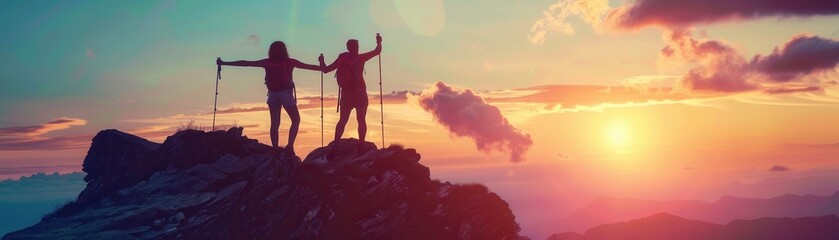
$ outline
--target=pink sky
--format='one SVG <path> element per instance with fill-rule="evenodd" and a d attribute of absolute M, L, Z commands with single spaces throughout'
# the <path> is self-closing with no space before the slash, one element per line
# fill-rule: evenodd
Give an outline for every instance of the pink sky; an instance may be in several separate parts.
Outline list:
<path fill-rule="evenodd" d="M 26 24 L 0 28 L 15 33 L 2 48 L 12 54 L 0 70 L 5 87 L 0 92 L 0 179 L 16 178 L 38 172 L 78 172 L 91 139 L 99 130 L 113 128 L 160 142 L 187 122 L 207 129 L 212 121 L 212 99 L 217 55 L 229 60 L 263 58 L 271 41 L 284 40 L 294 57 L 311 64 L 321 52 L 331 59 L 343 50 L 344 39 L 359 38 L 362 50 L 373 48 L 375 32 L 384 36 L 382 59 L 386 144 L 397 143 L 419 150 L 436 179 L 484 183 L 508 201 L 523 224 L 563 215 L 601 195 L 665 200 L 676 199 L 713 200 L 721 195 L 741 193 L 763 198 L 786 191 L 826 194 L 836 190 L 817 183 L 839 178 L 839 90 L 837 68 L 839 61 L 839 4 L 829 1 L 691 0 L 673 4 L 666 0 L 609 1 L 603 0 L 485 1 L 479 10 L 464 1 L 374 0 L 321 2 L 294 1 L 242 7 L 219 21 L 218 14 L 231 6 L 160 1 L 117 13 L 94 3 L 68 8 L 59 4 L 50 7 L 20 6 L 19 14 L 7 13 Z M 220 83 L 219 124 L 244 126 L 247 136 L 268 143 L 268 120 L 262 70 L 226 67 Z M 300 70 L 295 72 L 302 118 L 296 153 L 303 156 L 321 144 L 319 73 Z M 370 101 L 368 141 L 381 145 L 377 83 L 378 70 L 375 59 L 366 65 Z M 334 111 L 337 89 L 332 74 L 325 75 L 325 135 L 328 143 L 338 116 Z M 110 23 L 86 18 L 92 14 L 125 16 Z M 760 182 L 768 180 L 791 183 L 776 189 Z M 280 141 L 283 146 L 289 121 L 284 114 Z M 42 39 L 58 39 L 53 33 L 62 35 L 61 43 L 45 46 Z M 357 137 L 351 120 L 344 137 Z"/>

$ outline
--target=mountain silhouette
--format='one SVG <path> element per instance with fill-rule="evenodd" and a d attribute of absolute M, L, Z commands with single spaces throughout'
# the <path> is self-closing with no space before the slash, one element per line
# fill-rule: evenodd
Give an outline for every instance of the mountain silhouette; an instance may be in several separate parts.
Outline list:
<path fill-rule="evenodd" d="M 546 221 L 535 227 L 541 236 L 546 236 L 552 232 L 575 232 L 582 233 L 594 226 L 625 221 L 664 212 L 683 217 L 712 223 L 725 224 L 737 219 L 754 219 L 768 217 L 791 217 L 795 218 L 831 215 L 839 215 L 839 191 L 831 196 L 799 195 L 788 194 L 768 199 L 748 198 L 725 196 L 714 202 L 707 202 L 695 200 L 685 200 L 661 201 L 601 196 L 591 203 L 571 213 L 568 217 Z"/>
<path fill-rule="evenodd" d="M 570 233 L 555 234 L 549 237 L 548 240 L 600 240 L 613 239 L 636 240 L 670 240 L 674 239 L 685 240 L 798 240 L 804 239 L 811 240 L 826 240 L 839 239 L 839 216 L 834 215 L 815 217 L 793 218 L 764 218 L 753 220 L 735 220 L 728 224 L 723 225 L 687 219 L 664 213 L 659 213 L 643 218 L 620 223 L 606 224 L 592 228 L 584 234 Z"/>
<path fill-rule="evenodd" d="M 267 146 L 242 135 L 242 127 L 209 132 L 190 130 L 178 132 L 159 144 L 115 130 L 102 130 L 94 138 L 83 165 L 87 186 L 74 201 L 45 216 L 40 223 L 2 237 L 6 239 L 524 239 L 507 203 L 481 184 L 459 185 L 430 179 L 430 170 L 419 163 L 420 155 L 414 150 L 396 146 L 380 149 L 368 142 L 363 143 L 368 151 L 357 153 L 358 140 L 343 139 L 313 151 L 302 161 L 297 157 L 278 156 Z M 335 159 L 325 157 L 330 151 L 337 153 Z"/>

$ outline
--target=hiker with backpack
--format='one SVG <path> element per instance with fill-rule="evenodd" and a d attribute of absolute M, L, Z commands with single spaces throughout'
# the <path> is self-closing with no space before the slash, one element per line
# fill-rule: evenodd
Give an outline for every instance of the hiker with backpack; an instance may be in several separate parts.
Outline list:
<path fill-rule="evenodd" d="M 288 156 L 295 156 L 294 149 L 294 144 L 298 131 L 301 120 L 297 105 L 295 86 L 293 80 L 293 73 L 294 68 L 298 68 L 316 71 L 322 71 L 322 67 L 303 63 L 293 58 L 290 58 L 285 44 L 280 41 L 275 41 L 270 46 L 268 53 L 268 58 L 255 61 L 235 61 L 227 62 L 217 58 L 217 65 L 222 65 L 246 67 L 260 67 L 264 69 L 265 74 L 264 82 L 268 89 L 267 98 L 267 103 L 269 107 L 270 119 L 270 136 L 273 148 L 279 153 L 278 140 L 279 136 L 280 112 L 284 107 L 292 122 L 289 131 L 288 142 L 284 153 Z"/>
<path fill-rule="evenodd" d="M 336 76 L 339 87 L 339 98 L 338 102 L 340 111 L 340 117 L 336 127 L 334 141 L 341 139 L 345 127 L 347 123 L 352 109 L 356 109 L 356 116 L 358 123 L 358 132 L 360 143 L 357 151 L 362 152 L 367 130 L 366 117 L 368 102 L 367 90 L 365 81 L 363 77 L 364 73 L 364 66 L 367 61 L 380 54 L 382 48 L 381 44 L 382 40 L 381 36 L 377 34 L 376 39 L 377 45 L 375 49 L 369 52 L 359 54 L 359 49 L 358 40 L 352 38 L 346 42 L 347 52 L 341 53 L 332 64 L 326 65 L 321 55 L 319 61 L 324 73 L 327 73 L 337 69 Z"/>

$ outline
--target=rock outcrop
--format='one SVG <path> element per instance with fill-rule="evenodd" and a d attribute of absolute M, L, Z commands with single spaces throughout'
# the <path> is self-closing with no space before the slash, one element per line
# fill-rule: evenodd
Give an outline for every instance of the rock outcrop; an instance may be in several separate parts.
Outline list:
<path fill-rule="evenodd" d="M 94 139 L 84 163 L 87 187 L 76 200 L 48 215 L 38 224 L 6 235 L 2 239 L 489 239 L 522 239 L 514 216 L 505 201 L 482 185 L 459 185 L 431 180 L 429 169 L 419 163 L 420 155 L 414 150 L 396 146 L 378 150 L 372 143 L 365 142 L 368 151 L 357 153 L 358 140 L 344 139 L 313 151 L 302 161 L 296 157 L 278 156 L 267 146 L 243 136 L 241 127 L 225 131 L 209 132 L 186 130 L 169 137 L 160 145 L 132 135 L 113 130 L 101 131 Z M 335 157 L 325 158 L 330 151 L 338 152 Z"/>

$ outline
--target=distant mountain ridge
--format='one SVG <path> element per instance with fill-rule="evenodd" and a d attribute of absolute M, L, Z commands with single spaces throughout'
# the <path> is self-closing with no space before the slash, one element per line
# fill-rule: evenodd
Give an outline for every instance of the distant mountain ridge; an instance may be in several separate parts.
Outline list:
<path fill-rule="evenodd" d="M 798 218 L 831 215 L 839 215 L 839 191 L 830 196 L 802 195 L 787 194 L 782 196 L 766 199 L 725 196 L 714 202 L 709 202 L 694 200 L 661 201 L 601 196 L 590 204 L 571 213 L 568 217 L 545 223 L 538 228 L 543 237 L 550 233 L 547 231 L 560 232 L 573 232 L 582 233 L 595 226 L 631 220 L 662 212 L 690 219 L 719 224 L 726 224 L 737 219 L 755 219 L 769 217 L 781 218 L 786 217 Z"/>
<path fill-rule="evenodd" d="M 724 225 L 682 218 L 666 213 L 659 213 L 643 218 L 624 222 L 601 225 L 590 229 L 583 234 L 571 233 L 564 233 L 551 235 L 547 240 L 611 240 L 615 239 L 630 240 L 671 240 L 675 239 L 682 240 L 832 240 L 839 239 L 839 216 L 833 215 L 814 217 L 792 218 L 763 218 L 752 220 L 736 220 Z"/>
<path fill-rule="evenodd" d="M 5 235 L 2 240 L 21 239 L 348 239 L 493 239 L 512 240 L 527 239 L 519 235 L 520 229 L 507 203 L 481 184 L 459 185 L 429 179 L 431 170 L 419 163 L 420 155 L 414 150 L 396 146 L 377 150 L 374 144 L 351 139 L 343 139 L 312 151 L 303 162 L 297 157 L 280 156 L 270 151 L 270 147 L 242 135 L 242 127 L 209 132 L 190 130 L 178 132 L 159 144 L 115 130 L 100 131 L 94 138 L 83 165 L 87 186 L 74 201 L 46 216 L 36 225 Z M 364 144 L 366 151 L 356 152 L 358 144 Z M 334 158 L 325 158 L 331 150 L 336 153 Z"/>

